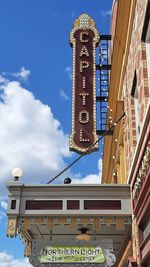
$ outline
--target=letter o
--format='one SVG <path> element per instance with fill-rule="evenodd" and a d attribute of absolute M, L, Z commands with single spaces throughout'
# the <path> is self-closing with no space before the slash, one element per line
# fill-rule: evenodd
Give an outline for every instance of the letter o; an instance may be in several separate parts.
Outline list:
<path fill-rule="evenodd" d="M 85 124 L 89 122 L 89 112 L 85 110 L 84 111 L 80 111 L 79 114 L 79 122 L 83 124 Z"/>

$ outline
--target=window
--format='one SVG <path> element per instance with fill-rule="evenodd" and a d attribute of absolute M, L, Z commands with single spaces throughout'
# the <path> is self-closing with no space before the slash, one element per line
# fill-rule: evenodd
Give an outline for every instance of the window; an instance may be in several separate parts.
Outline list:
<path fill-rule="evenodd" d="M 143 235 L 143 240 L 145 240 L 150 233 L 150 217 L 149 215 L 147 219 L 146 217 L 146 220 L 143 225 L 142 229 Z"/>
<path fill-rule="evenodd" d="M 145 212 L 145 213 L 144 217 L 140 223 L 139 228 L 140 244 L 141 255 L 141 259 L 142 267 L 150 267 L 150 258 L 149 249 L 150 233 L 150 213 L 148 208 Z"/>
<path fill-rule="evenodd" d="M 142 39 L 145 43 L 146 48 L 146 52 L 147 66 L 148 72 L 147 70 L 148 76 L 148 78 L 149 92 L 150 95 L 150 1 L 148 1 L 147 9 L 145 17 L 144 25 L 143 28 Z"/>
<path fill-rule="evenodd" d="M 121 208 L 121 201 L 119 200 L 85 200 L 84 203 L 84 209 L 87 210 L 110 210 L 108 209 L 113 210 L 120 210 Z"/>
<path fill-rule="evenodd" d="M 16 209 L 16 200 L 12 200 L 11 203 L 11 209 Z"/>
<path fill-rule="evenodd" d="M 138 98 L 137 83 L 137 78 L 136 73 L 135 71 L 134 78 L 132 87 L 132 91 L 131 94 L 133 98 L 134 102 L 135 117 L 136 125 L 136 138 L 138 141 L 140 131 L 140 127 L 139 114 L 139 107 Z"/>
<path fill-rule="evenodd" d="M 27 200 L 26 203 L 26 205 L 25 209 L 28 210 L 62 210 L 62 201 L 60 200 Z"/>
<path fill-rule="evenodd" d="M 70 210 L 79 210 L 79 200 L 67 200 L 67 209 Z"/>

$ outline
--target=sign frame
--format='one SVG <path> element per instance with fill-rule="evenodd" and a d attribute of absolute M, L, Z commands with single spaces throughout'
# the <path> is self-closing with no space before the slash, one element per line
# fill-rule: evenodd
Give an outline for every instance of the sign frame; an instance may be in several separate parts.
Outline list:
<path fill-rule="evenodd" d="M 46 241 L 38 240 L 34 240 L 32 244 L 32 252 L 29 258 L 30 263 L 34 266 L 40 267 L 41 266 L 45 267 L 46 266 L 58 267 L 59 266 L 70 267 L 74 266 L 75 263 L 78 267 L 78 265 L 81 267 L 85 267 L 85 263 L 86 265 L 86 267 L 94 267 L 92 266 L 98 267 L 96 266 L 103 267 L 111 267 L 110 260 L 108 256 L 109 255 L 112 257 L 114 257 L 116 261 L 115 255 L 113 253 L 113 241 L 110 239 L 103 239 L 105 240 L 94 241 L 94 240 L 87 243 L 86 241 L 69 240 L 63 241 L 58 240 L 52 241 Z M 72 262 L 68 263 L 64 262 L 57 263 L 59 262 L 44 263 L 40 263 L 39 258 L 40 252 L 41 254 L 41 249 L 42 249 L 49 246 L 53 246 L 66 247 L 64 246 L 70 247 L 74 246 L 83 247 L 99 247 L 104 251 L 105 255 L 105 259 L 106 259 L 104 263 L 86 262 Z"/>
<path fill-rule="evenodd" d="M 98 143 L 94 144 L 98 140 L 98 136 L 96 132 L 96 46 L 98 46 L 100 39 L 100 35 L 95 27 L 95 23 L 93 19 L 89 15 L 85 14 L 81 14 L 74 22 L 74 27 L 70 34 L 70 43 L 73 48 L 73 66 L 72 89 L 72 132 L 70 138 L 70 150 L 79 153 L 85 152 L 89 149 L 88 153 L 98 150 Z M 84 61 L 85 57 L 80 61 L 80 65 L 77 69 L 77 46 L 78 48 L 77 41 L 75 37 L 76 32 L 81 30 L 80 41 L 83 41 L 83 46 L 80 52 L 80 58 L 83 54 L 88 56 L 88 53 L 91 53 L 92 58 L 92 62 L 88 63 L 88 61 Z M 88 82 L 88 92 L 86 92 L 86 84 L 85 80 L 87 75 L 84 74 L 82 85 L 82 91 L 77 85 L 77 71 L 80 72 L 84 69 L 86 70 L 90 65 L 92 70 L 90 73 L 90 79 L 93 81 Z M 87 40 L 86 35 L 90 31 L 92 31 L 94 35 L 92 43 L 92 52 L 89 52 L 86 47 Z M 82 96 L 83 106 L 83 110 L 78 109 L 79 104 L 75 102 L 78 93 Z M 91 101 L 92 107 L 92 111 L 86 110 L 86 106 L 85 102 L 87 99 Z M 87 76 L 89 81 L 89 74 L 88 76 Z M 76 119 L 78 115 L 78 120 Z"/>

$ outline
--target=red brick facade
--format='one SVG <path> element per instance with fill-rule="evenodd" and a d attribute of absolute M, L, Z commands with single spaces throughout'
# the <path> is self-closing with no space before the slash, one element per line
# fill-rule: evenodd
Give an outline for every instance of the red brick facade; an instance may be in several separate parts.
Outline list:
<path fill-rule="evenodd" d="M 132 253 L 125 253 L 120 262 L 119 267 L 133 266 L 146 267 L 150 267 L 150 87 L 148 78 L 150 71 L 148 57 L 150 61 L 150 0 L 115 0 L 114 5 L 117 9 L 112 16 L 112 25 L 111 29 L 112 37 L 112 43 L 111 47 L 112 51 L 112 67 L 110 77 L 110 87 L 108 104 L 112 107 L 114 122 L 119 114 L 118 102 L 123 100 L 126 116 L 123 121 L 114 132 L 112 139 L 105 139 L 103 166 L 105 167 L 102 182 L 115 183 L 129 183 L 131 187 L 132 219 L 131 239 L 132 249 Z M 107 147 L 110 147 L 110 155 L 108 155 Z M 117 137 L 117 144 L 114 142 Z M 120 152 L 120 147 L 124 148 Z M 128 251 L 126 247 L 124 252 Z M 122 171 L 124 166 L 125 171 Z M 111 159 L 115 157 L 114 161 Z"/>
<path fill-rule="evenodd" d="M 124 101 L 125 107 L 125 111 L 127 115 L 125 122 L 125 134 L 124 136 L 125 140 L 124 144 L 125 144 L 126 157 L 127 161 L 126 166 L 127 170 L 126 171 L 128 175 L 131 166 L 137 142 L 136 131 L 136 122 L 135 113 L 134 100 L 132 94 L 131 95 L 133 84 L 134 76 L 136 71 L 137 81 L 137 85 L 138 103 L 139 109 L 138 113 L 140 126 L 140 133 L 142 128 L 145 114 L 146 112 L 149 98 L 148 81 L 147 65 L 146 56 L 146 51 L 145 44 L 142 40 L 142 35 L 144 22 L 147 6 L 148 0 L 137 0 L 134 19 L 130 45 L 129 49 L 128 60 L 123 82 L 123 86 L 124 90 L 122 92 L 122 97 Z"/>
<path fill-rule="evenodd" d="M 150 147 L 150 112 L 148 111 L 150 108 L 149 99 L 150 99 L 148 83 L 148 67 L 147 62 L 146 45 L 142 38 L 146 14 L 148 7 L 148 0 L 137 0 L 136 3 L 131 35 L 131 39 L 128 52 L 127 63 L 124 74 L 123 81 L 122 99 L 124 100 L 124 107 L 126 114 L 126 118 L 124 122 L 124 142 L 127 180 L 131 185 L 131 196 L 133 207 L 132 243 L 133 255 L 136 260 L 138 266 L 150 266 L 150 231 L 148 234 L 147 232 L 149 228 L 150 206 Z M 137 91 L 136 106 L 133 91 L 135 88 Z M 139 122 L 139 133 L 137 136 L 137 125 Z"/>

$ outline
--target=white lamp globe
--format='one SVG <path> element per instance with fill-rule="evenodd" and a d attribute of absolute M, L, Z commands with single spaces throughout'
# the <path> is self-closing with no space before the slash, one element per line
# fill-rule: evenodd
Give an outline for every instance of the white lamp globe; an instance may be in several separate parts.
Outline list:
<path fill-rule="evenodd" d="M 12 175 L 16 181 L 17 180 L 22 176 L 22 170 L 19 168 L 14 168 L 12 171 Z"/>

